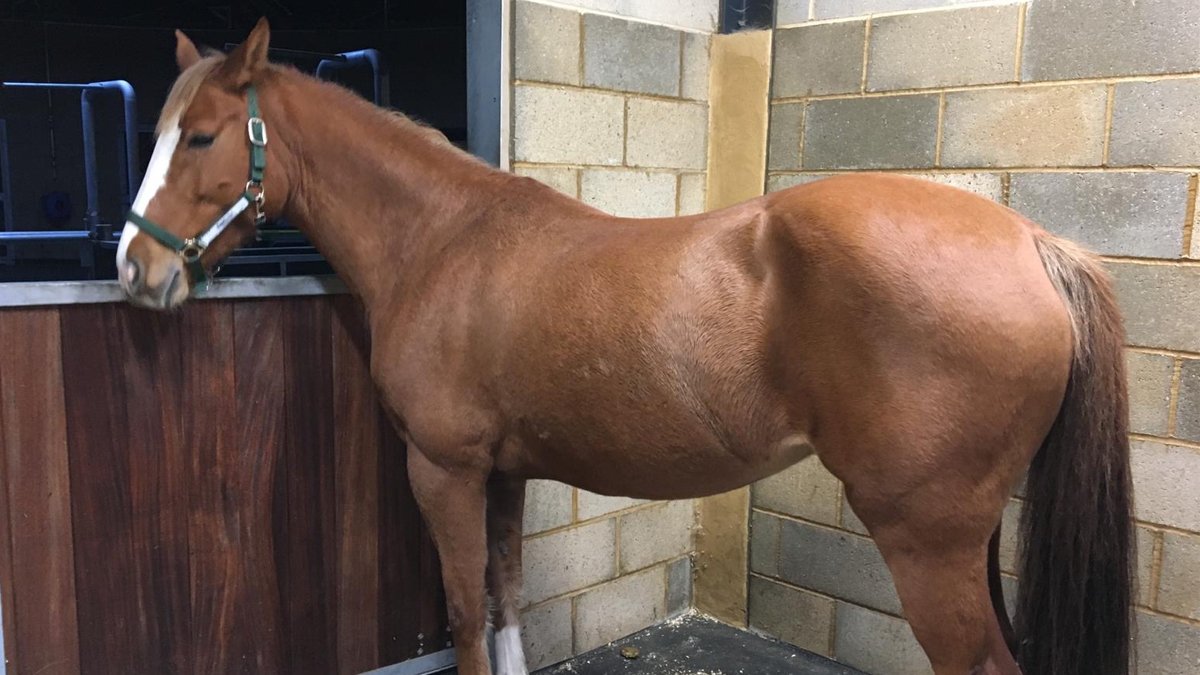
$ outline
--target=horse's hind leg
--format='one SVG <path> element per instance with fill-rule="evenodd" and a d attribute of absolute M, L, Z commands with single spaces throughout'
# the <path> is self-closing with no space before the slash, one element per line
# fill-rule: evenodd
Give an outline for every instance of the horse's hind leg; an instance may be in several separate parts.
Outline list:
<path fill-rule="evenodd" d="M 1020 675 L 1020 671 L 1008 647 L 992 601 L 988 580 L 988 548 L 990 537 L 1001 517 L 1002 505 L 984 505 L 976 494 L 959 501 L 951 498 L 954 492 L 936 489 L 943 486 L 929 486 L 905 497 L 899 510 L 857 496 L 848 491 L 850 503 L 871 532 L 891 572 L 908 622 L 938 675 Z"/>
<path fill-rule="evenodd" d="M 526 481 L 495 475 L 488 485 L 488 584 L 495 604 L 494 611 L 496 634 L 496 675 L 524 675 L 528 673 L 521 643 L 519 605 L 522 577 L 522 524 Z"/>
<path fill-rule="evenodd" d="M 491 671 L 485 641 L 488 608 L 485 586 L 487 551 L 485 514 L 487 474 L 470 470 L 452 471 L 433 463 L 416 446 L 410 445 L 408 453 L 409 476 L 414 495 L 432 535 L 440 557 L 450 623 L 456 648 L 457 672 L 463 675 L 490 675 Z"/>

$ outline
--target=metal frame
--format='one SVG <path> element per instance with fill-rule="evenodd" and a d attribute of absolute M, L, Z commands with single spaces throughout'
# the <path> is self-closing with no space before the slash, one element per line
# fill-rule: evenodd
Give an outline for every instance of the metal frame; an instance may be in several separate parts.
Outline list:
<path fill-rule="evenodd" d="M 6 120 L 0 118 L 0 217 L 3 217 L 3 231 L 10 231 L 13 226 L 13 219 L 11 201 L 12 196 L 11 187 L 10 168 L 9 164 Z M 16 260 L 11 247 L 6 247 L 2 263 L 10 265 Z"/>
<path fill-rule="evenodd" d="M 774 27 L 775 11 L 775 0 L 721 0 L 719 33 L 727 34 L 745 30 L 767 29 Z"/>

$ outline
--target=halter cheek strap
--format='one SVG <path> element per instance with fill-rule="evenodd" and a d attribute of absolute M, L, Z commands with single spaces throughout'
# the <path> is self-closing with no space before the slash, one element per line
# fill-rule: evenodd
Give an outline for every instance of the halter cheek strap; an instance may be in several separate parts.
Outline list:
<path fill-rule="evenodd" d="M 175 251 L 182 260 L 193 282 L 199 284 L 207 280 L 208 274 L 201 262 L 201 258 L 211 243 L 240 215 L 252 204 L 256 207 L 255 226 L 260 227 L 266 220 L 264 209 L 265 193 L 262 183 L 266 165 L 265 149 L 267 142 L 267 132 L 265 123 L 260 115 L 256 88 L 252 85 L 247 88 L 249 119 L 247 125 L 247 133 L 250 145 L 250 161 L 249 178 L 244 191 L 220 216 L 194 237 L 183 239 L 132 210 L 127 214 L 127 220 L 133 223 L 143 232 L 161 244 Z"/>

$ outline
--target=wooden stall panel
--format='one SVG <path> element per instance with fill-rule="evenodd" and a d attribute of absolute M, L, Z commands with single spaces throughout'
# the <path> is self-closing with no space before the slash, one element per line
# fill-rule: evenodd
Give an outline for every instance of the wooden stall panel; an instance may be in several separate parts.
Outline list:
<path fill-rule="evenodd" d="M 59 322 L 57 311 L 35 309 L 0 311 L 0 446 L 4 450 L 0 466 L 0 515 L 3 544 L 0 548 L 0 581 L 3 585 L 5 649 L 13 671 L 55 675 L 79 674 L 78 628 L 75 601 L 75 564 L 72 523 Z"/>
<path fill-rule="evenodd" d="M 437 557 L 408 488 L 404 446 L 379 407 L 368 366 L 368 338 L 359 306 L 349 297 L 196 302 L 179 312 L 161 315 L 118 304 L 0 312 L 0 471 L 0 571 L 9 672 L 14 675 L 168 673 L 358 673 L 445 648 L 449 638 Z"/>

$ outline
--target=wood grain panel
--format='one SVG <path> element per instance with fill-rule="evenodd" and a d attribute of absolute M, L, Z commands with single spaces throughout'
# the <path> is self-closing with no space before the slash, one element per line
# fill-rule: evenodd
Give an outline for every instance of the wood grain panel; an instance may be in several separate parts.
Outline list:
<path fill-rule="evenodd" d="M 13 612 L 12 627 L 6 626 L 6 653 L 20 656 L 19 665 L 24 671 L 48 675 L 71 675 L 79 673 L 78 627 L 75 606 L 75 565 L 71 523 L 70 484 L 64 402 L 60 330 L 57 312 L 50 310 L 6 310 L 0 316 L 0 380 L 3 471 L 6 501 L 11 515 L 11 529 L 4 542 L 11 545 L 11 574 L 7 576 L 4 591 L 5 613 Z"/>
<path fill-rule="evenodd" d="M 287 523 L 285 536 L 276 541 L 286 552 L 281 573 L 287 638 L 288 672 L 296 675 L 336 673 L 336 584 L 334 580 L 336 555 L 334 459 L 333 455 L 331 314 L 328 298 L 314 299 L 290 299 L 282 302 L 285 323 L 284 356 L 286 383 L 284 395 L 286 422 L 283 451 L 286 455 Z"/>
<path fill-rule="evenodd" d="M 448 635 L 437 557 L 408 488 L 404 446 L 379 406 L 368 366 L 368 336 L 360 307 L 350 297 L 205 301 L 171 314 L 154 314 L 119 303 L 0 312 L 0 483 L 0 580 L 10 675 L 169 673 L 357 673 L 445 648 Z"/>
<path fill-rule="evenodd" d="M 119 388 L 126 401 L 126 422 L 121 439 L 129 455 L 128 485 L 132 514 L 133 576 L 131 580 L 143 611 L 141 633 L 152 673 L 185 673 L 192 664 L 192 645 L 189 560 L 189 489 L 191 461 L 186 452 L 192 441 L 184 437 L 183 416 L 186 406 L 183 389 L 181 316 L 109 306 L 108 311 L 117 313 L 123 332 L 112 350 L 120 356 L 123 378 Z M 206 326 L 203 335 L 209 339 L 217 339 L 213 326 Z"/>
<path fill-rule="evenodd" d="M 238 625 L 245 629 L 247 672 L 286 672 L 283 617 L 272 524 L 273 495 L 277 489 L 277 466 L 286 428 L 285 406 L 284 307 L 276 301 L 238 302 L 233 309 L 236 383 L 237 441 L 231 454 L 230 488 L 227 497 L 239 501 L 231 511 L 240 519 L 239 550 L 233 551 L 235 574 L 245 585 L 244 598 L 248 601 L 237 608 L 239 615 Z"/>
<path fill-rule="evenodd" d="M 375 401 L 375 388 L 369 373 L 369 339 L 358 303 L 347 295 L 334 300 L 332 321 L 333 415 L 336 474 L 336 568 L 338 672 L 342 675 L 354 675 L 382 665 L 379 652 L 380 561 L 379 556 L 379 451 L 380 435 L 378 407 Z"/>
<path fill-rule="evenodd" d="M 103 305 L 83 305 L 62 308 L 61 327 L 65 394 L 76 565 L 76 590 L 82 674 L 153 672 L 145 618 L 155 599 L 144 596 L 146 590 L 135 583 L 134 532 L 130 479 L 130 456 L 125 430 L 127 402 L 123 388 L 122 346 L 126 341 L 122 316 Z"/>

